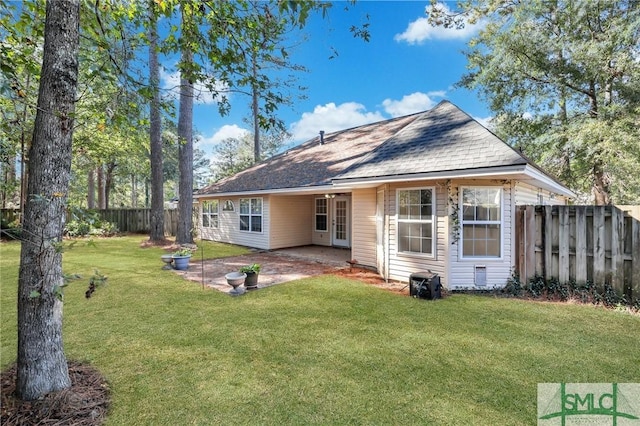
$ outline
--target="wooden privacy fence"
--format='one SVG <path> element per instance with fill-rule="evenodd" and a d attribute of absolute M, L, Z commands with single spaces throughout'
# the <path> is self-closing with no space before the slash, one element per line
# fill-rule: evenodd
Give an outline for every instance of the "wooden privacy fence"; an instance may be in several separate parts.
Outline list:
<path fill-rule="evenodd" d="M 150 223 L 151 209 L 107 209 L 105 210 L 94 210 L 102 220 L 114 223 L 121 232 L 144 233 L 150 231 Z M 175 209 L 164 209 L 164 233 L 168 236 L 175 236 L 177 232 L 178 211 Z M 20 210 L 8 209 L 2 209 L 0 212 L 3 222 L 10 222 L 19 218 Z"/>
<path fill-rule="evenodd" d="M 121 232 L 144 233 L 150 231 L 150 225 L 151 209 L 105 209 L 103 210 L 96 210 L 101 219 L 110 222 L 115 223 L 118 228 Z M 164 233 L 168 236 L 175 236 L 177 232 L 178 212 L 176 209 L 164 209 Z"/>
<path fill-rule="evenodd" d="M 573 281 L 579 284 L 590 282 L 597 285 L 610 284 L 620 294 L 626 294 L 630 299 L 640 299 L 640 206 L 518 206 L 516 214 L 516 271 L 523 280 L 529 280 L 537 275 L 543 277 L 547 280 L 556 279 L 561 283 Z"/>

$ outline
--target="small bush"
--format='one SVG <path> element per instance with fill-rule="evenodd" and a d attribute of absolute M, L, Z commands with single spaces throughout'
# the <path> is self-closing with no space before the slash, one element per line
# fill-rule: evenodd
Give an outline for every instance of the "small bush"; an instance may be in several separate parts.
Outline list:
<path fill-rule="evenodd" d="M 99 236 L 104 237 L 116 235 L 119 231 L 114 223 L 106 221 L 101 221 L 97 212 L 78 208 L 72 208 L 70 213 L 72 218 L 65 226 L 65 235 L 70 237 L 93 236 Z"/>

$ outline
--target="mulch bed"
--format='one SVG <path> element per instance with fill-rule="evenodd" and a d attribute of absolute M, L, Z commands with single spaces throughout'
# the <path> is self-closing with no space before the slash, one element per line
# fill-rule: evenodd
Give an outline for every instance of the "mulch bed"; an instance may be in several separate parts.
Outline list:
<path fill-rule="evenodd" d="M 1 373 L 0 380 L 1 392 L 0 423 L 4 426 L 19 425 L 95 426 L 104 424 L 110 401 L 109 389 L 106 381 L 99 371 L 87 364 L 73 361 L 69 361 L 69 373 L 72 384 L 70 388 L 57 392 L 50 393 L 35 401 L 21 401 L 14 396 L 17 370 L 17 365 L 13 365 Z"/>

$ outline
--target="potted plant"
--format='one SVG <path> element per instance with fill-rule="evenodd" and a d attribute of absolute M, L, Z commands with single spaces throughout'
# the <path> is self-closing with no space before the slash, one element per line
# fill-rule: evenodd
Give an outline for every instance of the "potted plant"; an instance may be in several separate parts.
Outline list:
<path fill-rule="evenodd" d="M 243 266 L 240 270 L 241 273 L 245 273 L 247 275 L 245 279 L 244 284 L 247 289 L 253 289 L 257 288 L 258 284 L 258 275 L 261 268 L 261 264 L 253 263 L 255 264 Z"/>
<path fill-rule="evenodd" d="M 193 251 L 186 247 L 182 247 L 174 252 L 173 251 L 172 257 L 174 261 L 175 269 L 180 270 L 184 270 L 188 269 L 190 259 L 192 255 Z"/>

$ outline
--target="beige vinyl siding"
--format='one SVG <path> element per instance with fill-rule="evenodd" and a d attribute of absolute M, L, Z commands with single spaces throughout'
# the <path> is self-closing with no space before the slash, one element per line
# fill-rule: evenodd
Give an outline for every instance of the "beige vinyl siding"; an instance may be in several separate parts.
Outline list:
<path fill-rule="evenodd" d="M 357 260 L 359 264 L 372 267 L 376 267 L 376 188 L 369 188 L 356 190 L 352 191 L 352 207 L 351 211 L 352 231 L 352 258 Z"/>
<path fill-rule="evenodd" d="M 448 217 L 446 212 L 447 194 L 445 183 L 441 181 L 431 181 L 424 183 L 398 184 L 390 185 L 386 209 L 390 216 L 389 225 L 389 279 L 407 282 L 412 273 L 429 270 L 439 275 L 443 286 L 447 286 L 446 267 L 446 255 L 447 247 Z M 436 239 L 433 257 L 415 254 L 398 253 L 397 238 L 397 190 L 410 188 L 433 188 L 435 192 L 435 230 L 434 235 Z"/>
<path fill-rule="evenodd" d="M 512 199 L 512 186 L 510 182 L 505 183 L 488 180 L 462 180 L 452 182 L 453 203 L 459 207 L 459 195 L 462 187 L 499 187 L 503 189 L 502 200 L 502 259 L 461 259 L 460 241 L 451 245 L 449 251 L 449 274 L 450 278 L 448 288 L 452 290 L 459 289 L 478 289 L 475 285 L 475 266 L 486 266 L 486 280 L 487 286 L 483 288 L 503 287 L 511 275 L 513 263 L 513 242 L 512 234 L 513 230 L 514 206 Z"/>
<path fill-rule="evenodd" d="M 542 196 L 542 205 L 562 205 L 566 204 L 566 198 L 558 195 L 552 195 L 549 191 L 538 188 L 523 182 L 518 181 L 513 185 L 515 186 L 514 199 L 516 205 L 536 205 L 540 204 L 540 196 Z"/>
<path fill-rule="evenodd" d="M 269 221 L 270 233 L 270 249 L 274 249 L 307 245 L 312 244 L 313 220 L 313 209 L 315 197 L 311 196 L 270 196 L 269 199 L 270 223 Z"/>
<path fill-rule="evenodd" d="M 219 228 L 203 228 L 201 213 L 198 220 L 202 239 L 234 244 L 263 249 L 270 249 L 269 244 L 269 196 L 262 197 L 249 195 L 241 197 L 222 197 L 218 198 L 220 207 L 219 214 Z M 262 198 L 262 232 L 256 232 L 240 231 L 239 218 L 239 204 L 240 198 Z M 223 211 L 222 208 L 226 200 L 231 200 L 234 205 L 234 211 Z M 200 206 L 198 211 L 202 212 Z M 215 199 L 213 197 L 206 200 Z M 201 203 L 203 199 L 198 200 Z"/>

